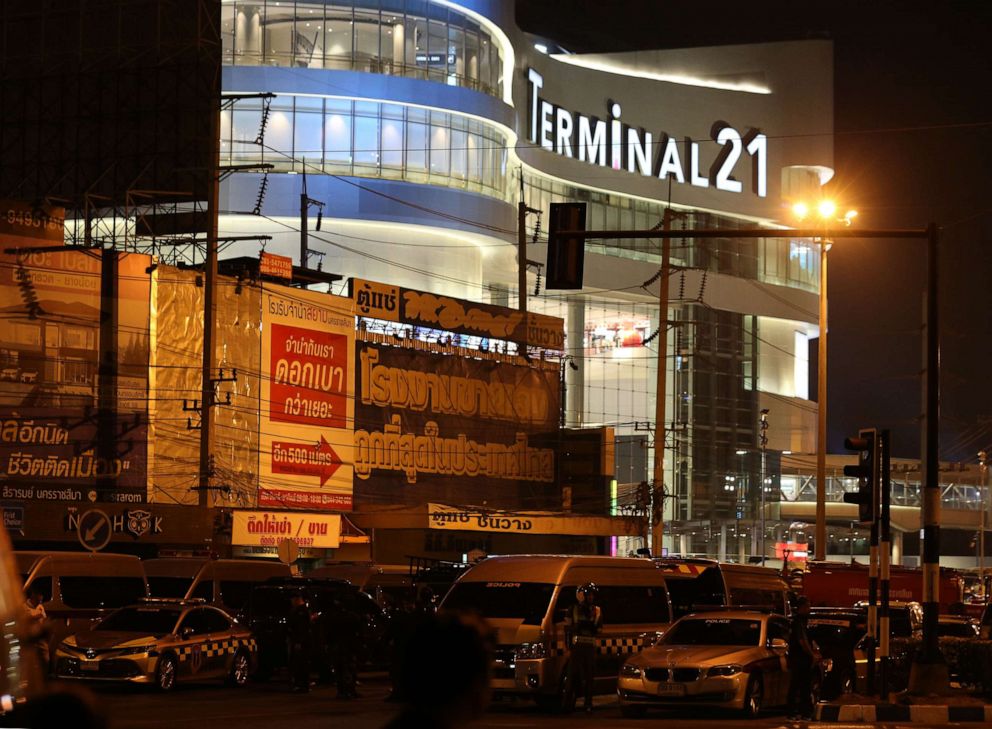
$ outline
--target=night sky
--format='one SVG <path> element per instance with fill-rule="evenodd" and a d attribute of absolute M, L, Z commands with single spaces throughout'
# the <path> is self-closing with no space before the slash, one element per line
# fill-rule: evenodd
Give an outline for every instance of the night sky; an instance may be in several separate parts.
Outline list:
<path fill-rule="evenodd" d="M 865 228 L 921 228 L 933 220 L 940 227 L 941 459 L 975 462 L 977 450 L 992 444 L 992 251 L 992 101 L 992 2 L 889 0 L 817 2 L 720 2 L 682 3 L 640 0 L 518 0 L 518 24 L 524 29 L 553 39 L 572 52 L 597 52 L 823 38 L 835 41 L 835 176 L 829 192 L 860 212 L 858 225 Z M 829 451 L 842 452 L 843 438 L 863 427 L 891 428 L 894 457 L 919 457 L 921 326 L 926 257 L 924 241 L 840 240 L 830 251 Z"/>

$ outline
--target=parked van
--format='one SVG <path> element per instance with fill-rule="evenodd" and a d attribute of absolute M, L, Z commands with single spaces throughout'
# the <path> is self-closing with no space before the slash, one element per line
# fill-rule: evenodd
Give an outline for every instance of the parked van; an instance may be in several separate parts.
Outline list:
<path fill-rule="evenodd" d="M 661 559 L 653 560 L 663 574 L 670 597 L 675 619 L 679 618 L 699 608 L 718 606 L 737 606 L 790 615 L 790 587 L 776 570 L 759 566 L 724 563 L 705 559 Z"/>
<path fill-rule="evenodd" d="M 164 598 L 201 599 L 234 615 L 246 605 L 253 586 L 274 577 L 289 577 L 293 574 L 289 566 L 278 562 L 238 559 L 154 558 L 143 562 L 148 579 L 151 596 Z"/>
<path fill-rule="evenodd" d="M 389 566 L 378 565 L 368 562 L 337 562 L 323 565 L 307 573 L 305 577 L 346 580 L 374 598 L 378 605 L 383 608 L 400 607 L 405 600 L 413 600 L 415 593 L 415 586 L 409 567 L 403 565 Z"/>
<path fill-rule="evenodd" d="M 597 603 L 602 609 L 603 628 L 597 643 L 595 693 L 613 693 L 620 665 L 626 657 L 653 643 L 671 622 L 671 608 L 662 573 L 651 560 L 589 556 L 522 555 L 485 558 L 462 574 L 443 599 L 440 610 L 480 614 L 496 630 L 498 645 L 491 686 L 498 693 L 530 696 L 549 709 L 571 710 L 576 696 L 568 681 L 568 651 L 565 634 L 565 621 L 576 601 L 576 588 L 591 582 L 598 588 Z"/>
<path fill-rule="evenodd" d="M 68 552 L 25 552 L 14 552 L 18 571 L 22 578 L 24 591 L 37 590 L 41 593 L 51 632 L 51 644 L 56 645 L 66 636 L 86 629 L 113 610 L 136 602 L 148 595 L 147 583 L 141 561 L 136 556 L 110 553 Z"/>

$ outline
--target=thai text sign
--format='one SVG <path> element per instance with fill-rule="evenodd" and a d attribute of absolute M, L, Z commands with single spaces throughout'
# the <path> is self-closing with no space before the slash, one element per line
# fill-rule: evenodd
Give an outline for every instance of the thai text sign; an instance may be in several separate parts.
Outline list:
<path fill-rule="evenodd" d="M 351 299 L 317 292 L 263 285 L 261 418 L 259 506 L 332 510 L 352 507 L 352 467 L 354 400 L 354 319 Z"/>
<path fill-rule="evenodd" d="M 558 369 L 537 364 L 533 367 L 363 343 L 358 348 L 358 374 L 354 470 L 363 495 L 375 500 L 386 498 L 412 502 L 434 499 L 452 499 L 459 489 L 511 488 L 507 482 L 528 483 L 533 494 L 555 482 L 555 445 L 548 435 L 557 430 L 559 402 Z"/>
<path fill-rule="evenodd" d="M 636 520 L 621 520 L 598 516 L 569 516 L 565 517 L 544 512 L 526 512 L 480 511 L 430 503 L 428 507 L 428 528 L 438 530 L 475 531 L 509 533 L 608 536 L 637 535 L 638 529 Z"/>
<path fill-rule="evenodd" d="M 289 539 L 297 543 L 300 547 L 317 548 L 337 548 L 340 543 L 341 517 L 337 515 L 278 511 L 255 511 L 235 510 L 233 514 L 232 537 L 232 545 L 241 546 L 277 547 L 282 540 Z"/>
<path fill-rule="evenodd" d="M 278 278 L 288 281 L 292 280 L 293 274 L 292 258 L 285 256 L 264 252 L 260 253 L 260 265 L 259 269 L 261 274 Z"/>
<path fill-rule="evenodd" d="M 559 318 L 492 305 L 468 301 L 359 279 L 351 279 L 351 292 L 357 315 L 399 322 L 416 326 L 481 337 L 504 340 L 561 351 L 564 346 L 564 321 Z"/>

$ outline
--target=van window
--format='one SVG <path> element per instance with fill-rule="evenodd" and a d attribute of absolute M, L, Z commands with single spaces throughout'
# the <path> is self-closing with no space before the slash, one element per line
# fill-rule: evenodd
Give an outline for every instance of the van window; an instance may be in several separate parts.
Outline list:
<path fill-rule="evenodd" d="M 151 596 L 163 598 L 184 598 L 188 592 L 191 582 L 191 578 L 185 577 L 161 576 L 150 576 L 147 578 Z"/>
<path fill-rule="evenodd" d="M 474 612 L 491 619 L 510 618 L 521 619 L 526 625 L 540 625 L 547 613 L 554 589 L 554 584 L 545 583 L 509 582 L 459 582 L 454 585 L 444 600 L 441 607 L 446 610 Z"/>
<path fill-rule="evenodd" d="M 693 611 L 700 606 L 722 606 L 726 604 L 726 596 L 724 584 L 719 570 L 715 568 L 709 568 L 704 570 L 698 577 L 690 578 L 677 578 L 666 575 L 666 583 L 671 599 L 674 618 L 679 618 Z"/>
<path fill-rule="evenodd" d="M 253 586 L 258 583 L 251 581 L 245 581 L 223 580 L 219 582 L 220 590 L 220 600 L 223 605 L 236 610 L 242 608 L 247 602 Z"/>
<path fill-rule="evenodd" d="M 785 595 L 782 591 L 756 589 L 750 588 L 731 588 L 730 593 L 730 604 L 737 606 L 742 606 L 771 609 L 780 612 L 784 612 Z"/>
<path fill-rule="evenodd" d="M 605 624 L 647 624 L 656 625 L 670 622 L 667 591 L 662 586 L 622 586 L 604 585 L 598 587 L 596 603 L 602 609 L 602 619 Z M 555 609 L 555 620 L 559 622 L 570 613 L 576 602 L 576 590 L 572 587 L 562 587 Z"/>
<path fill-rule="evenodd" d="M 191 596 L 193 598 L 202 599 L 212 603 L 213 599 L 213 579 L 207 579 L 197 583 Z M 182 596 L 186 596 L 184 592 Z M 187 585 L 187 592 L 188 590 L 188 583 Z"/>
<path fill-rule="evenodd" d="M 25 587 L 25 594 L 27 594 L 29 589 L 35 589 L 40 592 L 43 598 L 43 602 L 48 602 L 52 599 L 53 589 L 52 576 L 43 576 L 37 578 L 31 582 L 31 584 Z"/>
<path fill-rule="evenodd" d="M 62 601 L 67 607 L 81 609 L 95 609 L 116 608 L 132 604 L 145 597 L 146 591 L 145 581 L 141 577 L 75 576 L 63 576 L 59 578 Z"/>

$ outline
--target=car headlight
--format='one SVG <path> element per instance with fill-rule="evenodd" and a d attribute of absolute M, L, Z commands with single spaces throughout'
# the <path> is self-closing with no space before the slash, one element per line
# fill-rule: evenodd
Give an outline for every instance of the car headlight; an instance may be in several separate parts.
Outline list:
<path fill-rule="evenodd" d="M 731 676 L 743 672 L 743 666 L 732 664 L 728 665 L 715 666 L 708 669 L 707 673 L 707 677 L 712 677 Z"/>
<path fill-rule="evenodd" d="M 119 651 L 119 655 L 132 655 L 148 653 L 150 651 L 154 648 L 154 644 L 124 648 Z"/>
<path fill-rule="evenodd" d="M 519 646 L 515 652 L 516 659 L 540 659 L 547 657 L 547 650 L 544 643 L 524 643 Z"/>
<path fill-rule="evenodd" d="M 640 678 L 642 674 L 642 670 L 639 666 L 629 663 L 624 663 L 620 669 L 620 676 L 627 678 Z"/>

